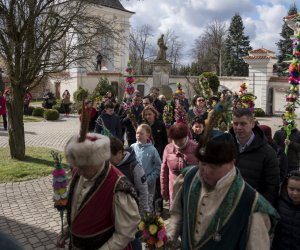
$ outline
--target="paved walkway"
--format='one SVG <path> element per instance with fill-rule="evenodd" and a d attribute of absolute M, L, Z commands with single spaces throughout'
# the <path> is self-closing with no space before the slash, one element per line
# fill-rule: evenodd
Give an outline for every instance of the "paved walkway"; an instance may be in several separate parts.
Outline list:
<path fill-rule="evenodd" d="M 51 176 L 31 181 L 12 183 L 6 183 L 0 184 L 0 230 L 6 232 L 14 237 L 23 245 L 25 249 L 56 249 L 55 244 L 56 237 L 60 230 L 60 222 L 59 213 L 53 208 L 52 195 Z M 32 123 L 25 123 L 25 140 L 27 146 L 44 146 L 62 150 L 70 137 L 78 132 L 79 128 L 79 121 L 77 116 L 63 118 L 59 121 Z M 266 124 L 272 127 L 273 133 L 278 127 L 281 123 L 280 118 L 258 118 L 260 124 Z M 0 128 L 0 147 L 8 147 L 8 142 L 7 132 Z"/>
<path fill-rule="evenodd" d="M 60 220 L 59 213 L 53 208 L 52 193 L 52 177 L 50 176 L 35 180 L 12 183 L 4 183 L 0 184 L 0 230 L 9 234 L 16 238 L 24 247 L 24 249 L 57 249 L 55 243 L 57 235 L 60 231 Z M 48 121 L 33 123 L 25 123 L 25 138 L 26 146 L 42 146 L 49 147 L 63 151 L 64 146 L 71 136 L 75 134 L 79 131 L 79 121 L 78 116 L 72 116 L 67 118 L 63 117 L 58 121 Z M 8 139 L 7 132 L 0 128 L 0 147 L 8 147 Z"/>

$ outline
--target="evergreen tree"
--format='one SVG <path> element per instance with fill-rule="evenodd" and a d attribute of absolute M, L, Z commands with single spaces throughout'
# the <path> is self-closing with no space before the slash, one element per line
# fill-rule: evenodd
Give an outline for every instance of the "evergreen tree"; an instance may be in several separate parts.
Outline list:
<path fill-rule="evenodd" d="M 244 35 L 244 27 L 242 19 L 239 14 L 236 14 L 232 17 L 227 37 L 225 41 L 225 52 L 224 69 L 225 75 L 230 76 L 248 76 L 248 66 L 241 57 L 247 56 L 249 51 L 252 50 L 250 44 L 249 37 Z"/>
<path fill-rule="evenodd" d="M 288 27 L 288 26 L 285 22 L 282 26 L 282 30 L 280 34 L 283 39 L 280 39 L 276 44 L 278 48 L 279 52 L 278 59 L 277 67 L 278 75 L 282 76 L 283 75 L 287 75 L 287 69 L 289 64 L 283 61 L 288 59 L 287 55 L 291 55 L 292 53 L 292 42 L 290 38 L 294 33 L 292 29 Z M 290 15 L 297 14 L 298 12 L 295 3 L 290 6 L 290 8 L 287 15 Z"/>

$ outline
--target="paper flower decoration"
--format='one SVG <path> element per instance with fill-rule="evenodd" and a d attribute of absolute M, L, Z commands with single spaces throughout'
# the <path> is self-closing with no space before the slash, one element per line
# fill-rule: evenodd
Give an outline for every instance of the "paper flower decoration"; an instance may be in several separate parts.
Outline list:
<path fill-rule="evenodd" d="M 51 154 L 53 158 L 55 163 L 54 166 L 55 168 L 52 173 L 53 177 L 53 189 L 54 193 L 53 195 L 54 207 L 60 212 L 61 224 L 61 230 L 63 234 L 63 216 L 65 208 L 66 210 L 67 200 L 67 194 L 68 196 L 67 189 L 67 180 L 66 173 L 62 166 L 61 162 L 62 160 L 62 156 L 57 152 L 51 151 Z"/>
<path fill-rule="evenodd" d="M 238 98 L 235 103 L 235 107 L 233 108 L 248 108 L 252 113 L 254 112 L 255 102 L 256 96 L 252 94 L 247 92 L 247 87 L 246 83 L 242 83 L 240 86 L 238 97 Z"/>
<path fill-rule="evenodd" d="M 177 104 L 175 108 L 175 122 L 178 123 L 183 123 L 187 124 L 188 123 L 187 114 L 184 108 L 179 104 Z"/>
<path fill-rule="evenodd" d="M 166 228 L 164 222 L 164 221 L 160 216 L 153 213 L 146 213 L 144 217 L 142 219 L 138 226 L 138 230 L 142 232 L 142 241 L 146 243 L 146 248 L 153 249 L 159 249 L 165 246 L 166 246 L 167 240 L 167 235 Z"/>
<path fill-rule="evenodd" d="M 126 76 L 125 83 L 126 81 L 125 94 L 127 98 L 131 98 L 132 94 L 134 93 L 135 89 L 133 85 L 133 84 L 135 80 L 133 76 L 133 69 L 131 63 L 131 61 L 129 60 L 127 65 L 126 72 L 129 74 Z"/>
<path fill-rule="evenodd" d="M 286 135 L 286 139 L 289 139 L 292 131 L 297 125 L 295 121 L 297 117 L 295 113 L 295 109 L 297 104 L 299 104 L 299 87 L 300 79 L 299 75 L 300 71 L 299 69 L 300 61 L 300 28 L 299 30 L 300 24 L 300 14 L 296 14 L 294 19 L 290 20 L 288 23 L 289 26 L 294 29 L 296 35 L 291 38 L 292 42 L 292 48 L 293 50 L 292 55 L 292 59 L 289 66 L 288 71 L 289 75 L 288 82 L 290 85 L 289 91 L 286 96 L 286 111 L 283 116 L 284 123 L 283 128 Z M 285 150 L 286 155 L 288 151 L 288 147 L 286 144 Z M 284 19 L 285 20 L 290 19 L 290 16 Z M 289 22 L 294 23 L 291 27 Z"/>
<path fill-rule="evenodd" d="M 173 114 L 173 108 L 171 104 L 169 103 L 166 104 L 168 105 L 165 105 L 163 113 L 163 121 L 166 127 L 168 128 L 172 125 L 174 121 Z"/>
<path fill-rule="evenodd" d="M 181 83 L 179 82 L 176 83 L 177 88 L 175 92 L 177 94 L 182 95 L 184 93 L 182 89 Z"/>

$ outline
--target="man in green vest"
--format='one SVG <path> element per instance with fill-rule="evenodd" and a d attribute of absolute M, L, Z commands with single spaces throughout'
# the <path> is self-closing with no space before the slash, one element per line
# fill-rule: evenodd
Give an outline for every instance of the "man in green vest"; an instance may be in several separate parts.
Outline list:
<path fill-rule="evenodd" d="M 188 250 L 194 249 L 201 250 L 255 250 L 259 249 L 264 250 L 270 249 L 270 238 L 278 219 L 278 215 L 275 209 L 258 193 L 247 184 L 243 179 L 239 171 L 234 165 L 236 152 L 234 142 L 232 136 L 228 133 L 219 133 L 205 143 L 200 142 L 196 151 L 196 155 L 199 160 L 199 166 L 188 167 L 177 177 L 174 187 L 173 203 L 171 209 L 171 220 L 168 230 L 169 238 L 173 243 L 181 236 L 181 249 Z"/>

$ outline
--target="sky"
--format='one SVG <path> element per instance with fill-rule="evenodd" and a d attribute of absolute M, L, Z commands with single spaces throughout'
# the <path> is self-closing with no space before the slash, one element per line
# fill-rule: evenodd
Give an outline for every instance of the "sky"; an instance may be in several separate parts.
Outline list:
<path fill-rule="evenodd" d="M 279 41 L 283 23 L 283 17 L 286 16 L 291 5 L 295 2 L 299 12 L 300 10 L 300 4 L 297 4 L 297 1 L 285 0 L 121 0 L 122 5 L 128 10 L 136 13 L 130 19 L 131 27 L 137 27 L 147 23 L 154 28 L 154 35 L 155 39 L 168 30 L 173 30 L 185 44 L 185 52 L 186 56 L 183 60 L 188 62 L 191 56 L 188 52 L 193 46 L 195 41 L 204 31 L 206 25 L 214 20 L 224 21 L 229 26 L 231 19 L 235 13 L 239 13 L 242 18 L 245 29 L 244 33 L 249 36 L 250 44 L 253 49 L 264 48 L 268 49 L 277 53 L 278 51 L 276 44 Z"/>

